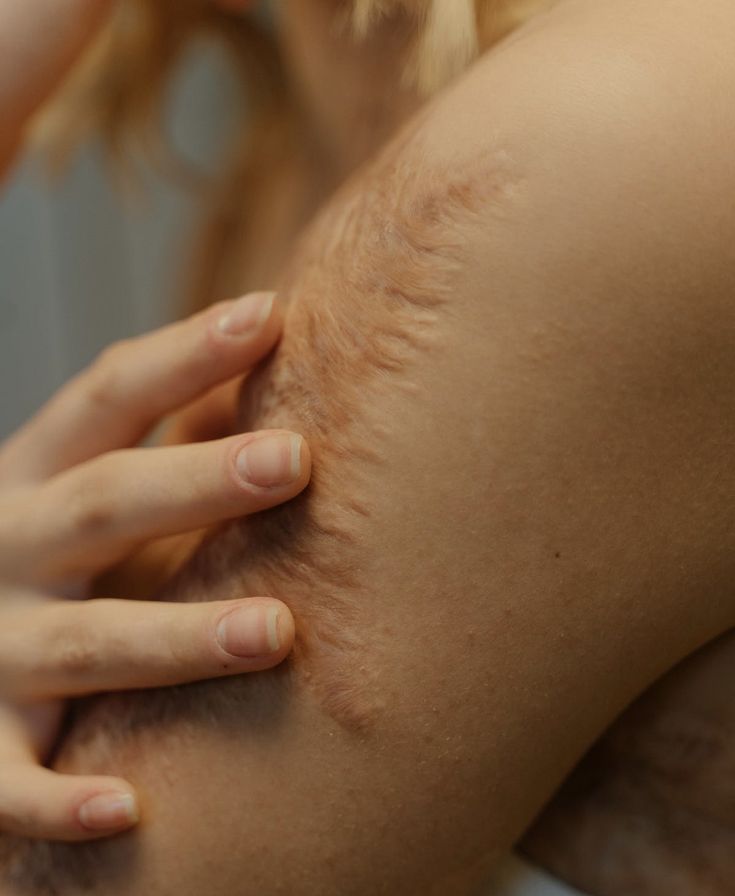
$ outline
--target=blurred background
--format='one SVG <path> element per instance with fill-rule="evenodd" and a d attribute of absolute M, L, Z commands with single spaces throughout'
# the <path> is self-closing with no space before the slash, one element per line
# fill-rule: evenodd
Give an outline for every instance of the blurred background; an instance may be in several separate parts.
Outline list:
<path fill-rule="evenodd" d="M 27 151 L 0 193 L 0 440 L 7 435 L 42 404 L 64 381 L 90 362 L 107 343 L 155 328 L 179 315 L 182 303 L 179 288 L 187 268 L 186 254 L 197 221 L 198 193 L 166 178 L 144 159 L 137 160 L 135 189 L 122 191 L 102 147 L 95 143 L 83 145 L 60 176 L 51 175 L 48 163 L 36 149 Z M 163 130 L 177 152 L 206 172 L 214 166 L 234 114 L 241 115 L 236 86 L 225 62 L 213 47 L 199 46 L 183 61 L 168 100 Z"/>

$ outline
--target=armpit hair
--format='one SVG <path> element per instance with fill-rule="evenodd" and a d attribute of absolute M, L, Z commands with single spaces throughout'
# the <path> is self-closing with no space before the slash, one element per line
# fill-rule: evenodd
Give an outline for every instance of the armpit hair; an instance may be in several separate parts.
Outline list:
<path fill-rule="evenodd" d="M 257 372 L 242 394 L 242 429 L 287 428 L 304 433 L 314 458 L 312 484 L 302 496 L 283 506 L 237 523 L 210 553 L 202 555 L 204 577 L 213 584 L 223 577 L 251 588 L 256 585 L 288 600 L 297 619 L 297 642 L 292 668 L 316 690 L 326 710 L 339 722 L 357 732 L 368 732 L 373 715 L 380 709 L 380 695 L 369 672 L 375 665 L 375 644 L 366 642 L 365 608 L 370 606 L 371 564 L 380 563 L 371 541 L 374 531 L 373 496 L 382 489 L 394 421 L 385 417 L 385 397 L 403 392 L 407 403 L 417 399 L 413 373 L 418 361 L 443 350 L 439 320 L 460 312 L 451 301 L 468 260 L 466 231 L 482 208 L 502 194 L 502 155 L 491 166 L 480 161 L 469 174 L 455 171 L 430 172 L 403 159 L 417 156 L 401 145 L 391 147 L 368 175 L 347 186 L 312 228 L 302 243 L 280 294 L 291 304 L 284 339 L 274 358 Z M 416 138 L 412 131 L 400 143 Z"/>
<path fill-rule="evenodd" d="M 273 689 L 287 695 L 296 682 L 310 689 L 329 714 L 356 737 L 368 738 L 382 700 L 371 676 L 376 667 L 375 646 L 364 630 L 371 600 L 369 565 L 380 562 L 370 541 L 374 525 L 372 498 L 385 480 L 380 471 L 389 463 L 392 422 L 381 415 L 381 397 L 403 391 L 410 402 L 416 393 L 411 374 L 418 360 L 442 349 L 439 319 L 458 313 L 451 299 L 467 257 L 465 228 L 486 204 L 504 199 L 502 158 L 478 161 L 470 174 L 457 170 L 431 171 L 421 164 L 421 151 L 404 153 L 418 125 L 379 159 L 355 184 L 347 184 L 302 240 L 280 292 L 290 306 L 284 339 L 274 356 L 254 374 L 242 395 L 242 429 L 289 428 L 304 433 L 313 454 L 313 481 L 305 493 L 291 503 L 214 530 L 164 598 L 185 601 L 239 597 L 256 593 L 284 596 L 297 618 L 297 645 L 290 661 L 268 672 L 133 694 L 108 695 L 81 702 L 62 754 L 114 759 L 132 742 L 138 750 L 172 727 L 218 726 L 242 738 L 277 722 Z M 7 896 L 71 896 L 99 891 L 98 867 L 104 867 L 104 844 L 36 844 L 0 837 L 0 881 Z M 253 699 L 266 691 L 267 700 Z"/>

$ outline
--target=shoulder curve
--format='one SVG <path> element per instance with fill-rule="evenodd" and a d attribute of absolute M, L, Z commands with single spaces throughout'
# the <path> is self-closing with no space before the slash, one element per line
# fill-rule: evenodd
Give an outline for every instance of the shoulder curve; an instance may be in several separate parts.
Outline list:
<path fill-rule="evenodd" d="M 695 218 L 717 220 L 733 234 L 735 215 L 727 198 L 735 193 L 735 117 L 732 112 L 735 97 L 735 27 L 735 3 L 710 0 L 696 6 L 683 0 L 662 4 L 657 0 L 565 0 L 484 55 L 469 72 L 437 98 L 422 128 L 421 142 L 438 166 L 471 166 L 478 157 L 498 156 L 524 183 L 537 179 L 555 180 L 571 199 L 573 190 L 586 191 L 590 202 L 610 188 L 612 202 L 616 195 L 639 196 L 639 210 L 667 216 L 669 200 L 687 205 Z"/>

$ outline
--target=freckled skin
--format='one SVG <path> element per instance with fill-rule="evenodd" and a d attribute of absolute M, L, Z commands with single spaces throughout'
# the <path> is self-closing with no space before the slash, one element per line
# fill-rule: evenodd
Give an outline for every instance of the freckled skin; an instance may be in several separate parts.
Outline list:
<path fill-rule="evenodd" d="M 260 586 L 289 595 L 302 639 L 290 665 L 239 681 L 206 683 L 159 694 L 105 698 L 83 709 L 59 765 L 128 775 L 144 795 L 144 823 L 134 835 L 104 844 L 20 853 L 7 876 L 9 896 L 34 894 L 327 896 L 469 894 L 502 851 L 516 841 L 583 753 L 622 709 L 669 667 L 735 623 L 731 584 L 735 357 L 730 242 L 722 237 L 734 226 L 730 120 L 700 98 L 713 95 L 728 59 L 729 4 L 714 3 L 701 39 L 716 70 L 692 80 L 679 61 L 691 48 L 691 6 L 622 1 L 622 6 L 570 1 L 522 39 L 488 56 L 335 200 L 307 236 L 282 284 L 293 300 L 284 344 L 260 377 L 246 419 L 301 428 L 313 444 L 315 479 L 311 491 L 288 508 L 213 534 L 175 588 L 179 599 L 233 597 Z M 692 236 L 691 220 L 704 205 L 715 223 Z M 699 115 L 682 146 L 681 121 Z"/>

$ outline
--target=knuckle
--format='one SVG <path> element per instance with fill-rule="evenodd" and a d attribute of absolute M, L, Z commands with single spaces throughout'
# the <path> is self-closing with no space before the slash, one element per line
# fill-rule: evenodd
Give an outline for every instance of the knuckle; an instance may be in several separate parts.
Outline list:
<path fill-rule="evenodd" d="M 128 478 L 126 458 L 133 452 L 123 450 L 109 452 L 85 463 L 69 480 L 64 491 L 64 511 L 73 537 L 109 537 L 115 534 L 124 503 L 123 496 Z"/>
<path fill-rule="evenodd" d="M 51 674 L 59 675 L 66 679 L 86 678 L 100 666 L 102 660 L 100 647 L 85 629 L 80 626 L 73 627 L 68 624 L 60 623 L 50 631 L 48 639 L 48 660 Z"/>
<path fill-rule="evenodd" d="M 87 372 L 85 380 L 86 397 L 90 404 L 103 407 L 115 407 L 121 404 L 123 397 L 123 376 L 130 350 L 129 341 L 120 341 L 103 350 Z"/>
<path fill-rule="evenodd" d="M 65 512 L 68 524 L 74 537 L 84 539 L 93 539 L 109 535 L 113 529 L 115 520 L 114 501 L 114 491 L 105 483 L 107 477 L 96 474 L 79 483 L 69 496 Z"/>
<path fill-rule="evenodd" d="M 166 636 L 163 649 L 165 656 L 173 668 L 190 668 L 199 659 L 197 651 L 191 642 L 190 636 L 183 633 L 180 629 Z"/>
<path fill-rule="evenodd" d="M 61 644 L 57 647 L 56 660 L 56 667 L 59 672 L 69 677 L 85 677 L 99 666 L 100 662 L 99 652 L 91 642 L 84 639 Z"/>

